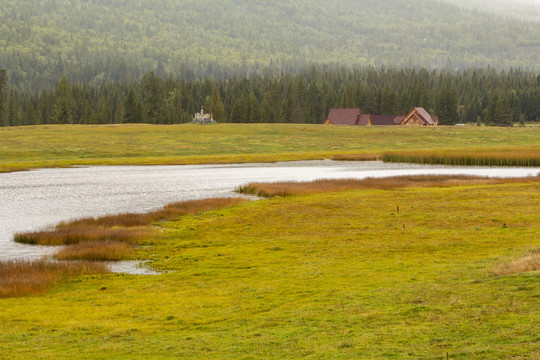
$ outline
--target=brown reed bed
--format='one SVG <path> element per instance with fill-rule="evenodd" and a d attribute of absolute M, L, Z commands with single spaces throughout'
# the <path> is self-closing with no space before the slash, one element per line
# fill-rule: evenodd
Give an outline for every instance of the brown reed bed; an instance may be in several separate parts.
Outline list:
<path fill-rule="evenodd" d="M 380 160 L 382 159 L 382 155 L 370 154 L 336 154 L 338 155 L 333 155 L 331 159 L 337 161 L 375 161 Z"/>
<path fill-rule="evenodd" d="M 308 182 L 287 182 L 265 183 L 250 183 L 235 189 L 240 193 L 249 194 L 264 197 L 289 196 L 297 196 L 329 192 L 336 192 L 350 190 L 375 189 L 388 190 L 413 187 L 443 187 L 465 185 L 498 184 L 505 183 L 516 183 L 540 181 L 540 176 L 523 178 L 494 178 L 460 175 L 416 175 L 412 176 L 401 176 L 382 178 L 368 178 L 360 180 L 354 179 L 337 179 L 319 180 Z"/>
<path fill-rule="evenodd" d="M 490 272 L 495 276 L 501 276 L 540 270 L 540 249 L 531 251 L 524 257 L 511 262 L 508 262 L 498 266 Z"/>
<path fill-rule="evenodd" d="M 143 240 L 151 235 L 151 229 L 144 227 L 136 227 L 132 228 L 124 227 L 115 227 L 113 228 L 80 224 L 73 224 L 65 223 L 48 230 L 37 231 L 15 234 L 14 238 L 16 242 L 33 245 L 68 245 L 86 242 L 109 241 L 122 242 L 131 244 L 135 244 Z"/>
<path fill-rule="evenodd" d="M 214 210 L 232 206 L 246 200 L 237 198 L 216 198 L 210 199 L 177 202 L 169 204 L 158 210 L 146 213 L 130 213 L 74 220 L 69 222 L 62 222 L 49 229 L 39 231 L 20 233 L 15 234 L 14 238 L 16 242 L 35 245 L 68 245 L 89 242 L 119 242 L 134 245 L 155 234 L 155 230 L 151 228 L 151 224 L 160 221 L 168 221 L 175 220 L 184 215 L 194 214 L 204 211 Z"/>
<path fill-rule="evenodd" d="M 97 241 L 93 242 L 85 242 L 64 247 L 54 254 L 54 258 L 58 260 L 75 260 L 98 261 L 119 261 L 127 257 L 132 252 L 132 248 L 125 242 L 107 241 Z"/>
<path fill-rule="evenodd" d="M 110 272 L 105 264 L 84 261 L 68 262 L 48 262 L 43 260 L 33 261 L 13 260 L 15 261 L 0 261 L 0 298 L 28 296 L 29 295 L 38 295 L 43 293 L 56 283 L 69 277 L 74 277 L 85 274 L 101 274 Z"/>
<path fill-rule="evenodd" d="M 386 162 L 414 163 L 471 166 L 520 166 L 527 167 L 540 166 L 540 149 L 533 148 L 527 149 L 520 149 L 478 150 L 472 149 L 465 151 L 461 150 L 415 151 L 385 152 L 381 159 Z"/>
<path fill-rule="evenodd" d="M 80 219 L 68 222 L 61 222 L 56 227 L 80 226 L 98 226 L 111 228 L 114 227 L 143 227 L 159 221 L 169 221 L 174 220 L 184 215 L 196 214 L 200 212 L 214 210 L 229 207 L 244 201 L 243 199 L 235 198 L 209 198 L 211 199 L 193 200 L 171 203 L 157 210 L 145 213 L 127 213 Z"/>

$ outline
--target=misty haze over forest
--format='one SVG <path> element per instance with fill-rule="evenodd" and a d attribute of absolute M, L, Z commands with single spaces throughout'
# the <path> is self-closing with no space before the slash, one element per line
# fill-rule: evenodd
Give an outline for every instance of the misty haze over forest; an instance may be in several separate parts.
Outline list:
<path fill-rule="evenodd" d="M 498 70 L 514 68 L 540 71 L 540 23 L 462 8 L 465 3 L 484 9 L 489 7 L 500 14 L 501 9 L 509 8 L 530 19 L 540 7 L 537 0 L 491 1 L 489 6 L 478 0 L 453 0 L 458 6 L 436 0 L 314 0 L 284 1 L 225 0 L 217 2 L 208 0 L 190 1 L 166 0 L 156 2 L 111 0 L 45 0 L 36 3 L 6 0 L 0 4 L 0 67 L 7 69 L 11 84 L 21 91 L 38 91 L 51 88 L 65 74 L 71 81 L 95 84 L 108 80 L 131 81 L 140 79 L 148 71 L 153 70 L 160 76 L 182 77 L 188 80 L 207 77 L 225 78 L 238 74 L 273 72 L 297 72 L 314 65 L 359 67 L 369 65 L 453 70 L 489 66 Z"/>
<path fill-rule="evenodd" d="M 506 16 L 538 21 L 540 21 L 540 0 L 488 0 L 490 1 L 482 0 L 448 0 L 448 1 L 464 7 L 474 8 L 482 10 L 489 11 Z"/>

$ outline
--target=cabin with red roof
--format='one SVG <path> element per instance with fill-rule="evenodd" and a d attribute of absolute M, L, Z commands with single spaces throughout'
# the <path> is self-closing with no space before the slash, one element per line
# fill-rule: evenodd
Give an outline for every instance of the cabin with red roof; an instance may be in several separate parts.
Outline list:
<path fill-rule="evenodd" d="M 430 115 L 424 108 L 420 107 L 415 107 L 400 121 L 399 125 L 407 125 L 434 126 L 438 126 L 438 117 Z"/>
<path fill-rule="evenodd" d="M 438 126 L 438 118 L 435 116 L 431 116 L 423 107 L 415 107 L 406 115 L 384 115 L 362 114 L 361 109 L 359 108 L 350 108 L 342 109 L 336 108 L 330 110 L 328 118 L 323 121 L 323 124 L 341 125 L 370 126 L 377 126 L 381 125 L 386 126 L 390 125 L 427 126 Z"/>

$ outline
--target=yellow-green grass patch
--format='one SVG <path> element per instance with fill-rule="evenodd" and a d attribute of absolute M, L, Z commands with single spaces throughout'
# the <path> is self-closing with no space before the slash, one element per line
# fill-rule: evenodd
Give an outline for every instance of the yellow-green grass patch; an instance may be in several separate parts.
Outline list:
<path fill-rule="evenodd" d="M 266 162 L 331 158 L 336 156 L 377 158 L 387 151 L 460 149 L 468 153 L 505 148 L 519 150 L 538 147 L 540 140 L 540 128 L 450 127 L 364 127 L 285 124 L 220 124 L 215 126 L 181 125 L 141 125 L 52 125 L 0 128 L 0 171 L 6 171 L 46 167 L 65 167 L 81 165 L 132 165 Z"/>
<path fill-rule="evenodd" d="M 5 357 L 80 358 L 139 358 L 272 359 L 276 358 L 381 359 L 444 359 L 448 351 L 450 359 L 536 358 L 540 352 L 540 344 L 536 328 L 540 321 L 538 271 L 493 277 L 490 270 L 537 247 L 540 236 L 539 199 L 540 183 L 534 182 L 435 188 L 373 189 L 273 199 L 244 203 L 231 208 L 183 216 L 174 221 L 157 223 L 163 236 L 154 238 L 135 250 L 134 257 L 149 260 L 148 265 L 167 272 L 156 276 L 104 275 L 81 277 L 64 282 L 40 298 L 0 299 L 0 348 Z"/>

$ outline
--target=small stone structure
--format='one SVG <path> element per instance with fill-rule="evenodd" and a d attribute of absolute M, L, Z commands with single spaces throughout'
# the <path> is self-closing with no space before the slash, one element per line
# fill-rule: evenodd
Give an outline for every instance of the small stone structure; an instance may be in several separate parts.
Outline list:
<path fill-rule="evenodd" d="M 201 112 L 197 113 L 194 114 L 192 122 L 194 124 L 205 125 L 210 124 L 214 124 L 217 122 L 213 119 L 212 114 L 206 113 L 204 113 L 204 107 L 201 107 Z"/>

